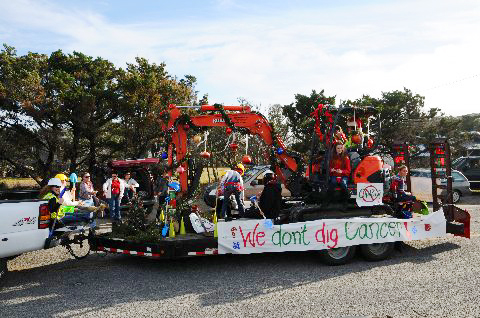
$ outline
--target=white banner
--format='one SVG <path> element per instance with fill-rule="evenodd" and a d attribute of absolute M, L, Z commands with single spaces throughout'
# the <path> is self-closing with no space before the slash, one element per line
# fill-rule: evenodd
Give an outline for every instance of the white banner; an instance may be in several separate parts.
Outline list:
<path fill-rule="evenodd" d="M 429 215 L 411 219 L 378 218 L 329 219 L 278 225 L 273 225 L 270 220 L 245 220 L 218 223 L 218 234 L 219 254 L 246 254 L 255 253 L 293 251 L 318 250 L 365 244 L 400 241 L 407 241 L 444 236 L 446 235 L 446 221 L 442 211 L 438 211 Z"/>
<path fill-rule="evenodd" d="M 357 205 L 361 207 L 366 206 L 371 206 L 378 205 L 382 204 L 383 192 L 383 183 L 357 183 L 357 190 L 356 201 Z"/>

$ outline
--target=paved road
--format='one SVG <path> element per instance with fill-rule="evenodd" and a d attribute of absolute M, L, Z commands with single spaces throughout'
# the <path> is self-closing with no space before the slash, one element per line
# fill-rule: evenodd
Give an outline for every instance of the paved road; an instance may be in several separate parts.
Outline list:
<path fill-rule="evenodd" d="M 260 255 L 203 257 L 169 261 L 157 261 L 148 259 L 115 255 L 93 255 L 82 261 L 73 260 L 58 249 L 29 253 L 9 262 L 10 273 L 0 291 L 0 317 L 174 317 L 401 317 L 480 317 L 480 204 L 480 195 L 465 201 L 464 207 L 472 213 L 472 240 L 451 237 L 422 242 L 411 242 L 403 252 L 396 251 L 392 259 L 378 263 L 370 263 L 358 258 L 346 266 L 330 267 L 320 264 L 315 253 L 287 253 Z"/>

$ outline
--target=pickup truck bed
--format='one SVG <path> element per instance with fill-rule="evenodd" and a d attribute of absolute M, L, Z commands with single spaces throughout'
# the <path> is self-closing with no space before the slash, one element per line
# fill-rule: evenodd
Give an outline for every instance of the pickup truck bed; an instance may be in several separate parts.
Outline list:
<path fill-rule="evenodd" d="M 44 200 L 6 200 L 0 202 L 0 259 L 15 256 L 26 252 L 43 249 L 50 230 L 47 228 L 39 229 L 39 213 L 40 205 L 47 202 Z"/>

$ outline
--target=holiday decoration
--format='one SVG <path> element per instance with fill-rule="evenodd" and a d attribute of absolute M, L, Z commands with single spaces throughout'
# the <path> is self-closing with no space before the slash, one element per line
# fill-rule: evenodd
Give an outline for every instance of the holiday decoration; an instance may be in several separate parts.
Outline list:
<path fill-rule="evenodd" d="M 205 151 L 204 151 L 200 153 L 200 156 L 203 158 L 207 159 L 211 157 L 211 154 L 209 152 Z"/>
<path fill-rule="evenodd" d="M 361 144 L 362 142 L 362 136 L 361 138 L 360 134 L 356 134 L 352 136 L 352 142 L 356 144 Z"/>
<path fill-rule="evenodd" d="M 170 182 L 169 184 L 168 182 L 168 187 L 175 191 L 174 192 L 170 192 L 170 197 L 171 199 L 175 198 L 175 193 L 176 191 L 177 192 L 180 191 L 181 187 L 180 189 L 180 184 L 177 182 Z"/>
<path fill-rule="evenodd" d="M 228 127 L 226 129 L 226 134 L 229 135 L 232 133 L 232 128 Z"/>
<path fill-rule="evenodd" d="M 284 153 L 284 149 L 279 147 L 276 151 L 278 152 L 276 153 L 280 155 Z"/>
<path fill-rule="evenodd" d="M 236 152 L 238 148 L 238 144 L 234 143 L 231 143 L 229 146 L 232 152 Z"/>
<path fill-rule="evenodd" d="M 200 135 L 196 135 L 193 137 L 193 141 L 197 144 L 198 144 L 202 141 L 202 137 Z"/>
<path fill-rule="evenodd" d="M 161 157 L 163 159 L 167 159 L 168 158 L 168 154 L 166 152 L 162 152 Z"/>
<path fill-rule="evenodd" d="M 251 164 L 252 162 L 252 158 L 248 155 L 244 155 L 242 158 L 242 163 L 245 164 Z"/>
<path fill-rule="evenodd" d="M 367 148 L 371 149 L 372 147 L 373 149 L 374 142 L 372 138 L 368 138 L 367 143 Z"/>
<path fill-rule="evenodd" d="M 186 171 L 185 170 L 182 166 L 179 166 L 176 170 L 176 171 L 178 174 L 182 174 Z"/>
<path fill-rule="evenodd" d="M 189 124 L 185 124 L 184 127 L 184 128 L 186 131 L 190 130 L 190 125 Z"/>

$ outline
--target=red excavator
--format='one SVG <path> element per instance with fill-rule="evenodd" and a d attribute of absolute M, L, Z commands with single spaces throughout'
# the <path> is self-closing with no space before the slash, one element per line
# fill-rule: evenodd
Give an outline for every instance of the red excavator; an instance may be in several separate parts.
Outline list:
<path fill-rule="evenodd" d="M 176 164 L 185 172 L 180 174 L 181 193 L 187 193 L 193 181 L 188 174 L 195 173 L 190 170 L 186 159 L 187 151 L 187 132 L 195 128 L 204 127 L 227 127 L 233 130 L 241 130 L 242 133 L 259 136 L 265 143 L 270 148 L 271 156 L 277 158 L 274 170 L 280 180 L 289 189 L 293 196 L 302 196 L 301 188 L 304 182 L 303 173 L 304 168 L 303 161 L 300 155 L 287 149 L 280 137 L 276 135 L 272 127 L 261 113 L 251 111 L 250 106 L 237 106 L 203 105 L 198 107 L 198 111 L 203 112 L 212 112 L 209 114 L 190 116 L 181 113 L 182 106 L 170 105 L 168 111 L 168 122 L 163 126 L 166 136 L 169 140 L 168 153 L 168 165 L 173 168 L 174 160 L 174 152 Z M 229 111 L 228 115 L 225 111 Z M 174 171 L 170 170 L 170 174 Z"/>

